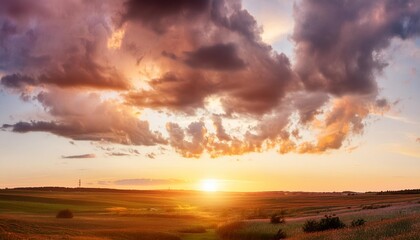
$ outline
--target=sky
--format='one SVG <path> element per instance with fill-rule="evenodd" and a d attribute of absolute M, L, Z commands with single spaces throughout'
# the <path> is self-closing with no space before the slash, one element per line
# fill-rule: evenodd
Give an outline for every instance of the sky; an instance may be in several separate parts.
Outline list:
<path fill-rule="evenodd" d="M 99 0 L 87 1 L 81 0 L 59 1 L 0 0 L 0 144 L 0 187 L 49 186 L 77 187 L 80 178 L 84 187 L 135 189 L 179 189 L 235 191 L 373 191 L 415 188 L 420 187 L 420 39 L 420 1 L 364 1 L 198 0 Z"/>

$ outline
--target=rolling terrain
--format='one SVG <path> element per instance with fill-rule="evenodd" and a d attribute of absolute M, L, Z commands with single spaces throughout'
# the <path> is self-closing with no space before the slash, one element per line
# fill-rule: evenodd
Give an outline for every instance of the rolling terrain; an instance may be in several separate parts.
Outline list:
<path fill-rule="evenodd" d="M 292 239 L 420 239 L 420 194 L 416 193 L 409 194 L 395 193 L 386 194 L 370 193 L 311 193 L 289 192 L 263 192 L 249 193 L 217 192 L 209 193 L 196 191 L 158 190 L 149 191 L 100 189 L 38 188 L 0 190 L 0 239 L 138 239 L 170 240 L 263 239 L 272 239 L 280 228 Z M 320 219 L 325 215 L 337 215 L 348 227 L 353 219 L 363 218 L 366 222 L 365 226 L 313 233 L 303 233 L 302 226 L 308 219 Z M 69 209 L 75 216 L 70 219 L 56 219 L 56 213 L 64 209 Z M 270 216 L 277 213 L 282 213 L 286 222 L 282 224 L 270 224 Z M 235 227 L 229 230 L 232 234 L 228 237 L 222 234 L 220 229 L 233 222 Z"/>

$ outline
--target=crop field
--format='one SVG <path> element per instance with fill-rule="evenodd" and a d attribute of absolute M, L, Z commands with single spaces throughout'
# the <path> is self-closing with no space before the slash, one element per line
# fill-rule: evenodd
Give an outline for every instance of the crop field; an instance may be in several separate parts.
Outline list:
<path fill-rule="evenodd" d="M 287 239 L 420 239 L 420 194 L 393 194 L 379 195 L 375 193 L 352 194 L 334 193 L 301 193 L 279 192 L 242 193 L 214 192 L 210 193 L 195 191 L 137 191 L 101 189 L 77 189 L 45 188 L 43 189 L 16 189 L 0 190 L 0 239 L 85 239 L 89 240 L 110 239 L 179 240 L 268 239 L 272 240 L 280 229 L 284 232 Z M 306 233 L 301 229 L 308 219 L 321 220 L 325 215 L 338 216 L 346 226 L 340 229 Z M 67 208 L 73 214 L 73 218 L 56 218 L 57 213 Z M 281 214 L 286 222 L 275 224 L 270 222 L 270 217 L 274 214 Z M 361 226 L 351 227 L 351 222 L 356 219 L 362 219 L 366 222 Z"/>

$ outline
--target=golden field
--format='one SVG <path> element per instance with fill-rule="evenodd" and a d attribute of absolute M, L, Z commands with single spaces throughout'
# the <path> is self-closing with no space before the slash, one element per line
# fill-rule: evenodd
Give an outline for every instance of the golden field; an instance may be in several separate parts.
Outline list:
<path fill-rule="evenodd" d="M 96 189 L 36 188 L 32 189 L 16 189 L 0 190 L 0 239 L 89 239 L 94 240 L 107 239 L 184 240 L 265 239 L 273 239 L 278 230 L 282 229 L 290 239 L 420 239 L 420 194 L 391 194 L 379 195 L 375 193 L 316 193 L 270 192 L 243 193 L 231 192 L 206 192 L 169 190 L 161 191 L 155 190 L 151 191 Z M 302 226 L 308 219 L 320 219 L 325 215 L 336 215 L 348 226 L 353 219 L 363 218 L 367 223 L 360 227 L 346 227 L 342 229 L 310 233 L 303 233 Z M 270 216 L 277 213 L 284 214 L 286 222 L 281 224 L 270 224 Z M 64 209 L 69 209 L 75 216 L 70 219 L 56 219 L 56 213 Z M 226 230 L 230 234 L 222 234 Z"/>

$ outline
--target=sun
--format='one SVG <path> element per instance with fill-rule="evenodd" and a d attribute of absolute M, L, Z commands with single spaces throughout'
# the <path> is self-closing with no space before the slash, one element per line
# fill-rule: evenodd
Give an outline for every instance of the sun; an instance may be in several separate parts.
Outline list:
<path fill-rule="evenodd" d="M 215 192 L 219 190 L 219 181 L 216 179 L 203 179 L 200 184 L 200 188 L 202 191 L 209 192 Z"/>

